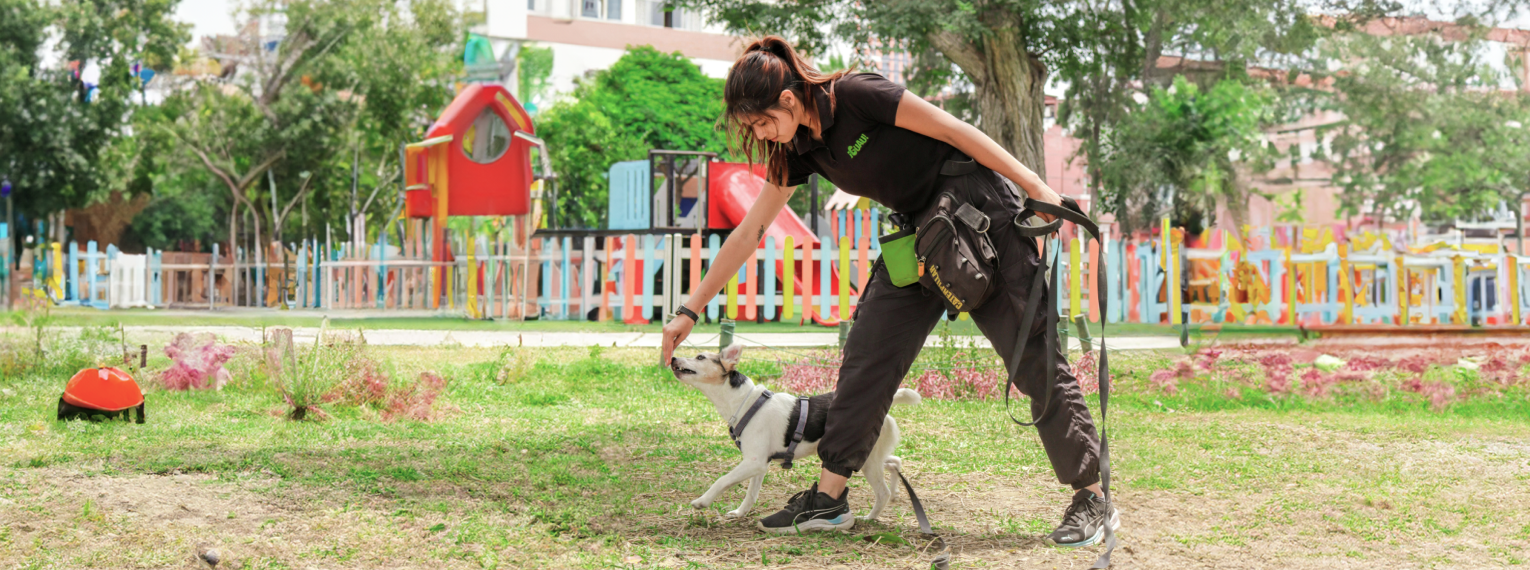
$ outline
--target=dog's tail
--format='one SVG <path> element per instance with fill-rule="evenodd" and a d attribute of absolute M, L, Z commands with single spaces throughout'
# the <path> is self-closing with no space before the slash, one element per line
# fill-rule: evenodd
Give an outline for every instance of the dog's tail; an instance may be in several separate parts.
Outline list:
<path fill-rule="evenodd" d="M 917 391 L 906 388 L 900 388 L 896 393 L 892 403 L 896 405 L 919 405 L 922 401 L 922 397 Z"/>

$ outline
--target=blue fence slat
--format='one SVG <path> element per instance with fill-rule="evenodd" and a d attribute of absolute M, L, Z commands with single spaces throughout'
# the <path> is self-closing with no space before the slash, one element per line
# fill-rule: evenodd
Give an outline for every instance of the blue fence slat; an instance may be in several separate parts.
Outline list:
<path fill-rule="evenodd" d="M 708 237 L 708 257 L 706 265 L 706 271 L 710 272 L 713 263 L 716 259 L 720 243 L 720 239 L 717 234 L 713 234 Z M 708 303 L 706 310 L 708 318 L 713 321 L 718 321 L 718 316 L 719 298 L 724 295 L 715 295 Z"/>

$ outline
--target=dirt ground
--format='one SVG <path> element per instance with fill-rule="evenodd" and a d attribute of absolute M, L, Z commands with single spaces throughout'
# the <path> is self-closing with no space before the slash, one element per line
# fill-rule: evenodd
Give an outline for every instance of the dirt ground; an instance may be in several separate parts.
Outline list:
<path fill-rule="evenodd" d="M 540 546 L 521 541 L 498 552 L 482 551 L 466 558 L 443 530 L 460 522 L 454 508 L 404 510 L 386 500 L 355 502 L 280 485 L 276 478 L 256 475 L 227 480 L 204 474 L 101 476 L 68 469 L 0 469 L 4 493 L 0 503 L 0 567 L 197 568 L 194 553 L 199 542 L 218 548 L 225 562 L 218 568 L 475 568 L 532 564 L 539 567 L 602 567 L 579 552 L 613 547 L 639 553 L 619 558 L 623 567 L 755 567 L 764 559 L 786 568 L 927 568 L 930 555 L 911 546 L 873 544 L 854 538 L 916 526 L 902 492 L 880 523 L 859 525 L 852 536 L 829 539 L 768 537 L 752 529 L 752 521 L 728 521 L 698 515 L 683 506 L 689 496 L 651 496 L 678 506 L 672 514 L 651 520 L 667 538 L 731 547 L 690 550 L 632 541 L 626 544 L 580 544 L 550 537 Z M 1394 507 L 1385 501 L 1361 500 L 1322 485 L 1292 483 L 1285 491 L 1216 496 L 1176 492 L 1124 492 L 1116 498 L 1123 512 L 1121 546 L 1114 555 L 1115 568 L 1233 568 L 1290 570 L 1327 568 L 1493 568 L 1525 563 L 1527 537 L 1485 537 L 1486 528 L 1425 540 L 1358 540 L 1336 520 L 1337 511 L 1360 504 L 1381 512 Z M 1053 519 L 1067 498 L 1039 476 L 1032 489 L 994 483 L 984 474 L 914 474 L 923 499 L 955 552 L 955 567 L 1087 568 L 1100 549 L 1067 550 L 1048 547 L 1035 533 L 1005 532 L 1000 523 L 1007 517 Z M 1526 524 L 1530 493 L 1493 496 L 1506 509 L 1520 513 L 1516 524 Z M 470 515 L 484 525 L 516 528 L 526 523 L 522 515 Z M 1424 444 L 1398 460 L 1408 461 L 1430 452 Z M 1500 451 L 1530 458 L 1530 445 Z M 437 497 L 451 497 L 451 489 L 437 489 Z"/>

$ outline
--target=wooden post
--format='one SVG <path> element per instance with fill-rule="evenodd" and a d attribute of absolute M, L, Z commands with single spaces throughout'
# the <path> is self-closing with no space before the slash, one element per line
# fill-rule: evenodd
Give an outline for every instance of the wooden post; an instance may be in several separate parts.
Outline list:
<path fill-rule="evenodd" d="M 738 313 L 738 297 L 737 293 L 739 282 L 738 272 L 734 272 L 730 277 L 726 287 L 726 317 L 731 320 L 736 320 Z"/>
<path fill-rule="evenodd" d="M 794 307 L 796 300 L 795 266 L 795 253 L 793 236 L 787 235 L 784 239 L 782 254 L 782 286 L 783 298 L 781 318 L 781 322 L 785 323 L 794 318 Z"/>
<path fill-rule="evenodd" d="M 1507 272 L 1508 298 L 1510 305 L 1510 314 L 1512 321 L 1512 325 L 1517 326 L 1524 324 L 1521 318 L 1520 293 L 1518 283 L 1519 277 L 1519 265 L 1516 255 L 1510 254 L 1505 256 Z"/>
<path fill-rule="evenodd" d="M 1286 300 L 1286 310 L 1287 324 L 1293 326 L 1297 325 L 1297 316 L 1296 303 L 1297 299 L 1295 290 L 1296 286 L 1296 278 L 1295 269 L 1292 259 L 1292 248 L 1289 246 L 1283 249 L 1284 255 L 1284 266 L 1286 270 L 1284 291 Z"/>
<path fill-rule="evenodd" d="M 611 237 L 605 237 L 605 263 L 602 281 L 602 299 L 601 306 L 597 320 L 604 321 L 613 319 L 611 304 L 611 298 L 614 281 L 612 280 L 613 252 L 615 240 Z"/>
<path fill-rule="evenodd" d="M 1404 264 L 1404 258 L 1400 255 L 1396 257 L 1397 275 L 1395 279 L 1396 283 L 1397 297 L 1399 315 L 1397 324 L 1402 325 L 1406 325 L 1410 323 L 1411 319 L 1409 313 L 1410 302 L 1409 281 L 1408 271 Z"/>
<path fill-rule="evenodd" d="M 850 320 L 851 311 L 849 307 L 850 257 L 849 251 L 850 245 L 850 239 L 839 239 L 839 293 L 838 297 L 839 311 L 839 317 L 842 322 Z"/>
<path fill-rule="evenodd" d="M 1452 320 L 1455 324 L 1470 324 L 1470 319 L 1469 307 L 1467 305 L 1467 294 L 1468 286 L 1464 258 L 1458 254 L 1452 257 L 1454 276 L 1452 287 L 1456 309 L 1453 313 Z"/>
<path fill-rule="evenodd" d="M 868 210 L 862 210 L 857 218 L 856 229 L 857 236 L 856 247 L 858 251 L 858 291 L 863 295 L 870 278 L 870 266 L 868 262 L 870 240 L 869 235 L 872 229 L 870 224 Z"/>
<path fill-rule="evenodd" d="M 702 275 L 701 233 L 697 233 L 690 236 L 690 267 L 689 290 L 690 294 L 694 295 L 699 288 Z M 677 307 L 681 305 L 682 301 L 677 299 L 676 304 Z"/>
<path fill-rule="evenodd" d="M 768 235 L 765 242 L 764 252 L 765 256 L 761 276 L 764 283 L 762 288 L 764 317 L 764 321 L 773 321 L 776 316 L 776 297 L 775 292 L 776 262 L 777 252 L 775 238 Z"/>
<path fill-rule="evenodd" d="M 750 321 L 758 321 L 757 292 L 759 288 L 759 272 L 757 267 L 758 249 L 753 249 L 745 265 L 746 297 L 744 319 Z"/>
<path fill-rule="evenodd" d="M 815 313 L 814 288 L 817 282 L 814 277 L 816 267 L 814 261 L 815 244 L 812 237 L 803 243 L 802 280 L 802 316 L 804 320 L 812 320 Z"/>
<path fill-rule="evenodd" d="M 818 270 L 819 276 L 818 313 L 827 319 L 833 319 L 833 314 L 830 308 L 833 289 L 831 282 L 832 272 L 832 259 L 831 244 L 820 240 L 819 247 L 819 265 Z"/>
<path fill-rule="evenodd" d="M 1076 236 L 1070 242 L 1068 262 L 1069 266 L 1069 281 L 1067 285 L 1069 296 L 1069 313 L 1070 319 L 1075 319 L 1081 314 L 1082 296 L 1082 254 L 1080 250 L 1082 246 L 1082 239 Z"/>
<path fill-rule="evenodd" d="M 1354 299 L 1352 279 L 1352 273 L 1347 257 L 1348 243 L 1338 243 L 1338 250 L 1340 271 L 1338 287 L 1338 294 L 1342 296 L 1343 310 L 1340 317 L 1340 323 L 1346 325 L 1354 324 L 1353 319 Z"/>
<path fill-rule="evenodd" d="M 717 258 L 718 252 L 720 245 L 720 237 L 716 234 L 708 235 L 707 255 L 708 253 L 706 272 L 710 273 Z M 719 299 L 715 294 L 708 302 L 706 309 L 706 315 L 709 320 L 718 321 Z"/>
<path fill-rule="evenodd" d="M 624 264 L 622 272 L 623 287 L 622 310 L 623 321 L 629 324 L 640 324 L 635 322 L 640 317 L 636 307 L 635 296 L 637 284 L 636 241 L 638 237 L 634 234 L 628 234 L 623 238 L 624 246 Z"/>
<path fill-rule="evenodd" d="M 648 323 L 652 314 L 654 285 L 654 275 L 658 268 L 660 261 L 657 255 L 654 234 L 643 235 L 642 241 L 644 262 L 642 270 L 638 275 L 641 280 L 642 294 L 637 320 L 644 324 Z"/>

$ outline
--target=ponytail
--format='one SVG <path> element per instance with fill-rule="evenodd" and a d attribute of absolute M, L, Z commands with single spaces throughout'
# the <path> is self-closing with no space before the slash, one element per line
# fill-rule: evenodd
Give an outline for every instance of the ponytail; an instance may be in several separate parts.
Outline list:
<path fill-rule="evenodd" d="M 799 56 L 787 41 L 773 34 L 750 43 L 730 70 L 724 88 L 725 109 L 724 118 L 731 146 L 751 164 L 762 162 L 767 165 L 767 179 L 774 184 L 785 185 L 787 176 L 786 155 L 778 142 L 757 140 L 751 134 L 748 121 L 780 106 L 780 96 L 783 91 L 790 91 L 803 103 L 805 112 L 818 113 L 815 90 L 827 91 L 831 114 L 835 104 L 833 82 L 847 74 L 848 69 L 824 74 Z"/>

